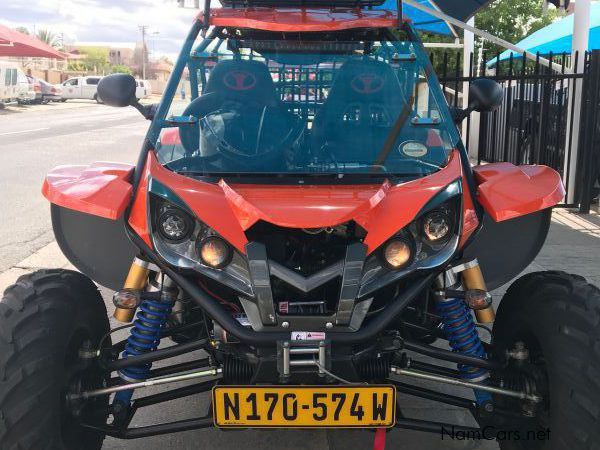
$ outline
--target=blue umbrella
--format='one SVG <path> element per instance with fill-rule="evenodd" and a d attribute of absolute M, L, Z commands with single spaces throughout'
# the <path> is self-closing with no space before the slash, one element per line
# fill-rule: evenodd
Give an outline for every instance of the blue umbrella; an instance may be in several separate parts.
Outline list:
<path fill-rule="evenodd" d="M 541 55 L 566 53 L 570 55 L 572 48 L 572 39 L 574 15 L 570 15 L 537 31 L 515 45 L 534 54 L 539 52 Z M 600 49 L 600 3 L 591 4 L 590 19 L 590 29 L 588 50 Z M 507 50 L 498 57 L 500 61 L 509 59 L 512 53 L 514 59 L 523 55 L 509 50 Z M 489 67 L 497 63 L 496 58 L 488 62 Z"/>

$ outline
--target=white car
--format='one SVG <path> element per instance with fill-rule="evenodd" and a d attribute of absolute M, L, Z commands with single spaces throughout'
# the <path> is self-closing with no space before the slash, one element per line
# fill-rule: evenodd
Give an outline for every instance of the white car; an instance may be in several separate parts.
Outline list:
<path fill-rule="evenodd" d="M 139 100 L 145 98 L 147 98 L 152 92 L 150 82 L 146 80 L 136 80 L 136 98 Z"/>
<path fill-rule="evenodd" d="M 18 73 L 19 70 L 17 65 L 12 63 L 0 62 L 0 109 L 5 106 L 17 103 L 19 96 Z"/>
<path fill-rule="evenodd" d="M 69 79 L 62 84 L 62 100 L 63 102 L 69 99 L 85 99 L 94 100 L 101 104 L 101 100 L 98 98 L 97 91 L 97 86 L 102 77 L 100 76 L 88 76 L 84 77 L 77 77 Z"/>

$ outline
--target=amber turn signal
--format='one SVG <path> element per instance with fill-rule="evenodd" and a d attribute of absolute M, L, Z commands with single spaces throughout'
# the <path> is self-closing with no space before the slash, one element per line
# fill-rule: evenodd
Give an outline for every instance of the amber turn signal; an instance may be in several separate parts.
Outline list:
<path fill-rule="evenodd" d="M 199 245 L 199 252 L 200 258 L 203 264 L 210 267 L 219 269 L 225 267 L 231 261 L 232 253 L 230 246 L 222 238 L 215 236 L 211 236 L 202 240 Z"/>
<path fill-rule="evenodd" d="M 393 239 L 385 245 L 383 252 L 383 258 L 389 268 L 396 270 L 400 269 L 408 265 L 413 260 L 413 249 L 411 244 L 406 239 Z"/>

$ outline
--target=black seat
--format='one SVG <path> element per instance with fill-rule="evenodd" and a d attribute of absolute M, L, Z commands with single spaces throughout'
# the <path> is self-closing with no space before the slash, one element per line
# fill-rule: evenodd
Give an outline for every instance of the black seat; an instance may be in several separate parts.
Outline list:
<path fill-rule="evenodd" d="M 260 107 L 274 107 L 278 108 L 280 104 L 273 80 L 265 63 L 259 61 L 235 59 L 222 61 L 217 64 L 210 73 L 209 78 L 204 90 L 203 95 L 192 101 L 183 112 L 183 116 L 193 116 L 199 118 L 218 110 L 227 104 L 231 106 L 237 104 L 241 112 L 249 106 Z M 182 144 L 189 153 L 198 149 L 199 141 L 199 127 L 182 127 L 180 131 Z"/>
<path fill-rule="evenodd" d="M 387 63 L 371 59 L 363 58 L 349 60 L 340 68 L 326 101 L 316 114 L 312 129 L 312 144 L 313 152 L 319 152 L 326 149 L 329 154 L 335 157 L 337 162 L 372 162 L 373 155 L 378 154 L 384 143 L 390 128 L 400 112 L 405 102 L 397 76 Z"/>

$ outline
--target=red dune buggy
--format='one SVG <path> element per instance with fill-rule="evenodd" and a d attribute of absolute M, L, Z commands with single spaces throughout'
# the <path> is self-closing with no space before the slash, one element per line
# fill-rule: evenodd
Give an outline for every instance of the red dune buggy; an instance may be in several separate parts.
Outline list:
<path fill-rule="evenodd" d="M 502 88 L 485 78 L 472 83 L 468 110 L 450 110 L 414 26 L 397 12 L 373 8 L 373 3 L 307 1 L 296 7 L 263 1 L 250 7 L 225 1 L 222 9 L 207 10 L 194 24 L 160 105 L 142 106 L 135 99 L 135 79 L 123 74 L 104 77 L 97 90 L 108 106 L 135 106 L 152 122 L 136 166 L 112 163 L 59 167 L 48 174 L 42 191 L 51 204 L 52 226 L 62 251 L 79 271 L 45 270 L 21 277 L 0 302 L 0 449 L 100 449 L 105 436 L 130 439 L 201 428 L 375 428 L 379 447 L 392 427 L 500 440 L 502 449 L 562 448 L 593 449 L 600 443 L 600 292 L 580 277 L 560 272 L 531 273 L 513 282 L 496 312 L 489 292 L 517 276 L 537 256 L 549 228 L 552 207 L 564 197 L 560 176 L 548 167 L 501 163 L 472 167 L 456 125 L 472 111 L 491 111 L 503 100 Z M 135 427 L 130 425 L 137 410 L 203 392 L 211 392 L 212 411 L 198 418 Z M 468 409 L 478 426 L 411 419 L 401 413 L 397 400 L 406 394 Z M 115 343 L 105 306 L 95 282 L 114 291 L 114 318 L 124 323 L 129 337 Z M 443 385 L 461 386 L 469 396 L 448 395 L 438 388 Z M 165 386 L 159 394 L 143 395 L 148 386 Z"/>

